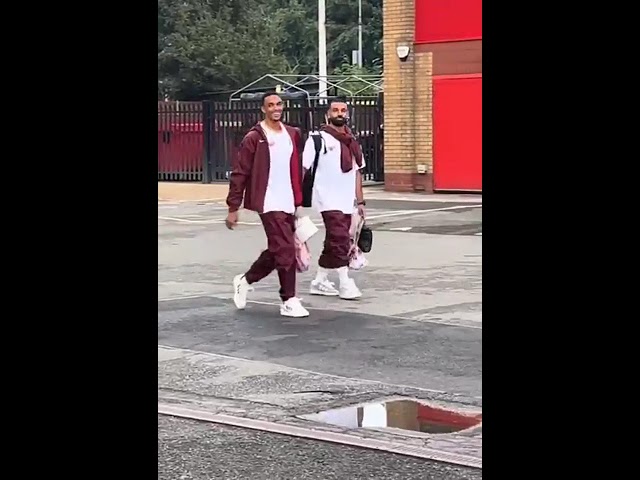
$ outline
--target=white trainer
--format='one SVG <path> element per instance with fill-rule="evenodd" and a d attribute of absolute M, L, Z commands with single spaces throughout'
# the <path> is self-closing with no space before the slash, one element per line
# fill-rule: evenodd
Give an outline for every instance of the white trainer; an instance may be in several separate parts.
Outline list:
<path fill-rule="evenodd" d="M 363 295 L 356 285 L 354 280 L 351 278 L 348 279 L 340 284 L 339 293 L 340 298 L 347 300 L 351 300 L 359 298 Z"/>
<path fill-rule="evenodd" d="M 244 274 L 240 274 L 235 276 L 233 281 L 234 297 L 234 303 L 238 309 L 243 309 L 246 307 L 247 299 L 247 294 L 251 288 L 246 279 Z"/>
<path fill-rule="evenodd" d="M 339 291 L 335 287 L 334 283 L 329 281 L 328 278 L 319 281 L 315 279 L 311 282 L 310 289 L 310 295 L 335 296 L 339 296 Z"/>
<path fill-rule="evenodd" d="M 299 298 L 293 297 L 282 304 L 280 308 L 280 314 L 283 316 L 299 318 L 309 316 L 309 312 L 302 306 Z"/>

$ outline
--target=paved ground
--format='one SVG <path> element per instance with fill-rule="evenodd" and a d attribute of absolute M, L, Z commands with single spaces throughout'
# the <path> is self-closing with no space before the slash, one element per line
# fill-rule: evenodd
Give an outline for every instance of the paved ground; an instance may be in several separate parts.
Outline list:
<path fill-rule="evenodd" d="M 410 396 L 453 409 L 478 413 L 482 406 L 481 362 L 482 338 L 481 287 L 482 252 L 481 221 L 481 197 L 447 197 L 431 201 L 406 195 L 388 196 L 369 194 L 368 220 L 374 231 L 374 244 L 367 270 L 353 274 L 365 295 L 358 302 L 312 297 L 305 293 L 314 272 L 299 275 L 299 295 L 312 312 L 308 319 L 282 319 L 277 311 L 277 279 L 274 274 L 256 286 L 246 312 L 236 312 L 231 302 L 230 279 L 246 269 L 266 243 L 256 215 L 243 212 L 239 229 L 231 233 L 224 226 L 225 206 L 214 202 L 159 203 L 158 226 L 158 279 L 159 405 L 187 405 L 209 412 L 332 432 L 330 427 L 311 425 L 297 416 L 315 411 L 396 396 Z M 406 467 L 397 478 L 418 478 L 410 473 L 420 464 L 423 478 L 481 478 L 481 471 L 473 474 L 444 469 L 438 464 L 377 452 L 367 452 L 378 460 L 365 460 L 376 469 L 354 477 L 357 460 L 350 452 L 353 447 L 326 445 L 263 432 L 239 433 L 232 429 L 161 418 L 159 422 L 159 471 L 166 473 L 158 478 L 182 478 L 168 472 L 192 472 L 192 478 L 262 478 L 248 475 L 243 463 L 256 441 L 270 439 L 263 453 L 264 468 L 276 461 L 283 467 L 263 478 L 396 478 L 376 471 L 391 471 L 400 464 Z M 341 431 L 353 437 L 375 438 L 392 444 L 431 449 L 481 459 L 482 427 L 458 434 L 411 436 L 385 431 Z M 205 447 L 227 459 L 220 467 L 236 473 L 195 475 L 207 469 Z M 327 476 L 309 476 L 320 457 Z M 310 243 L 315 256 L 321 249 L 323 230 Z M 297 461 L 303 467 L 298 472 L 291 470 Z M 188 455 L 184 447 L 201 453 Z"/>
<path fill-rule="evenodd" d="M 448 205 L 419 202 L 411 209 L 399 209 L 394 201 L 372 202 L 368 209 L 368 222 L 374 231 L 373 249 L 368 258 L 370 264 L 366 271 L 354 273 L 354 277 L 367 294 L 357 303 L 341 302 L 304 295 L 315 272 L 300 274 L 300 295 L 313 308 L 328 308 L 361 313 L 389 315 L 476 327 L 481 324 L 481 205 L 458 204 Z M 232 232 L 224 228 L 225 208 L 220 204 L 181 204 L 159 206 L 159 297 L 163 299 L 191 295 L 212 295 L 231 299 L 229 281 L 236 274 L 245 270 L 266 245 L 264 235 L 256 215 L 250 212 L 241 212 L 239 228 Z M 260 302 L 277 302 L 277 277 L 272 275 L 256 286 L 251 299 Z M 315 256 L 322 250 L 322 231 L 310 240 L 310 248 Z M 319 215 L 311 213 L 313 220 L 322 228 Z M 443 234 L 425 235 L 434 231 Z"/>
<path fill-rule="evenodd" d="M 272 305 L 254 304 L 244 311 L 237 311 L 230 300 L 206 297 L 179 301 L 163 302 L 159 305 L 158 342 L 164 345 L 255 360 L 267 361 L 286 366 L 314 371 L 321 365 L 323 373 L 452 392 L 472 397 L 481 397 L 481 349 L 482 333 L 481 329 L 446 325 L 426 320 L 428 314 L 421 313 L 412 318 L 396 318 L 330 309 L 330 301 L 323 299 L 328 308 L 314 310 L 308 319 L 283 319 Z"/>
<path fill-rule="evenodd" d="M 481 202 L 468 200 L 463 202 L 457 201 L 411 201 L 399 199 L 373 199 L 367 201 L 368 222 L 381 231 L 391 231 L 462 235 L 481 234 L 482 230 L 481 211 Z M 226 212 L 224 202 L 182 202 L 159 204 L 159 218 L 160 224 L 178 223 L 196 225 L 222 225 Z M 250 212 L 243 212 L 240 222 L 248 226 L 254 226 L 259 224 L 258 216 Z M 321 217 L 310 210 L 308 211 L 317 223 L 321 223 Z"/>
<path fill-rule="evenodd" d="M 158 421 L 158 480 L 290 480 L 367 479 L 428 480 L 473 480 L 483 478 L 480 470 L 467 468 L 380 452 L 276 435 L 267 433 L 159 416 Z"/>

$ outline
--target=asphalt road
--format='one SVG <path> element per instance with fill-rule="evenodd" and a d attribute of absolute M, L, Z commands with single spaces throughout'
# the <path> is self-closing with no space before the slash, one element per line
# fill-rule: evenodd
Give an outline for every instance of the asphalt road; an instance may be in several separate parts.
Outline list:
<path fill-rule="evenodd" d="M 387 317 L 326 309 L 314 311 L 310 317 L 302 319 L 284 319 L 277 309 L 269 305 L 252 304 L 244 311 L 236 311 L 231 302 L 213 298 L 197 298 L 164 302 L 158 305 L 158 343 L 163 345 L 270 362 L 282 365 L 330 374 L 445 391 L 468 396 L 482 396 L 482 331 L 478 329 L 428 323 L 418 320 L 391 319 Z"/>
<path fill-rule="evenodd" d="M 482 471 L 388 453 L 356 448 L 262 432 L 158 415 L 158 480 L 328 480 L 332 479 L 349 480 L 367 479 L 390 480 L 471 480 L 482 479 Z"/>
<path fill-rule="evenodd" d="M 242 225 L 232 233 L 224 227 L 224 205 L 190 203 L 158 205 L 158 345 L 188 349 L 188 353 L 159 348 L 159 396 L 232 415 L 291 422 L 291 416 L 392 395 L 412 395 L 481 410 L 482 384 L 482 237 L 482 205 L 468 203 L 370 199 L 367 210 L 374 233 L 374 248 L 368 256 L 370 266 L 353 274 L 364 295 L 356 302 L 308 295 L 308 286 L 316 268 L 299 275 L 297 291 L 312 314 L 306 319 L 281 318 L 277 305 L 277 277 L 273 274 L 254 286 L 246 311 L 236 311 L 231 300 L 231 279 L 250 265 L 264 246 L 264 234 L 255 216 L 248 212 L 241 214 Z M 370 450 L 161 416 L 159 420 L 158 480 L 207 479 L 431 479 L 481 479 L 482 471 Z M 439 436 L 428 440 L 429 448 L 481 457 L 481 431 L 472 438 Z M 323 231 L 309 242 L 314 257 L 321 249 Z M 421 444 L 422 440 L 407 439 L 407 444 Z M 377 438 L 392 439 L 388 435 L 377 432 Z"/>

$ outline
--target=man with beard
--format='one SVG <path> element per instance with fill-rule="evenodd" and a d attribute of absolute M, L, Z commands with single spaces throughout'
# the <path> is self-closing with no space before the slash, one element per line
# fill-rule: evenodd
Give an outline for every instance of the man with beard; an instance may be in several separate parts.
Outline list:
<path fill-rule="evenodd" d="M 353 279 L 349 277 L 350 226 L 355 201 L 359 212 L 364 218 L 364 205 L 361 170 L 365 165 L 361 148 L 351 131 L 345 124 L 349 108 L 343 99 L 335 99 L 330 102 L 326 117 L 328 123 L 320 127 L 321 147 L 313 182 L 312 197 L 312 207 L 321 213 L 325 227 L 324 248 L 318 262 L 319 266 L 317 274 L 310 287 L 310 295 L 338 296 L 348 300 L 359 298 L 361 294 Z M 303 153 L 303 168 L 308 171 L 313 167 L 317 149 L 311 136 L 306 141 Z M 339 279 L 339 289 L 329 280 L 328 275 L 331 270 L 337 270 Z"/>
<path fill-rule="evenodd" d="M 296 296 L 296 262 L 294 232 L 296 218 L 302 211 L 299 207 L 302 203 L 302 181 L 299 150 L 301 136 L 299 129 L 281 123 L 283 101 L 275 92 L 263 95 L 261 109 L 265 116 L 264 120 L 253 126 L 243 139 L 230 178 L 230 186 L 227 201 L 229 208 L 226 224 L 232 230 L 238 222 L 238 212 L 244 197 L 244 208 L 258 213 L 267 236 L 267 247 L 246 273 L 237 275 L 233 280 L 234 302 L 237 308 L 244 309 L 247 301 L 247 294 L 251 285 L 268 276 L 273 270 L 277 271 L 280 283 L 281 315 L 289 317 L 305 317 L 309 315 Z"/>

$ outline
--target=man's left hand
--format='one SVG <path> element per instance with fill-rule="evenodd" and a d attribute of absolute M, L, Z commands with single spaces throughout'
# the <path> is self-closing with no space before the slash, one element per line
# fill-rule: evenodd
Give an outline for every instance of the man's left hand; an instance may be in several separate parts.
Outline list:
<path fill-rule="evenodd" d="M 365 212 L 365 208 L 364 205 L 358 205 L 358 211 L 359 215 L 363 218 L 366 218 Z"/>

